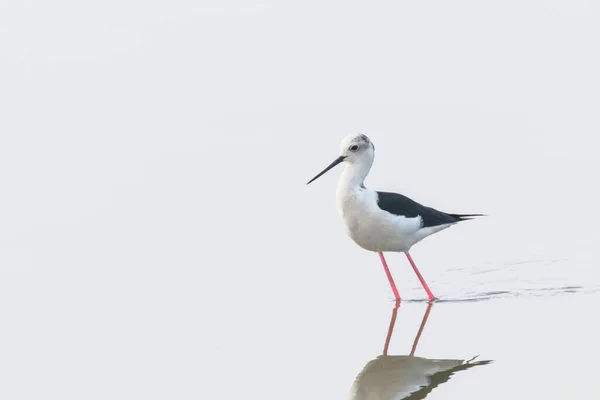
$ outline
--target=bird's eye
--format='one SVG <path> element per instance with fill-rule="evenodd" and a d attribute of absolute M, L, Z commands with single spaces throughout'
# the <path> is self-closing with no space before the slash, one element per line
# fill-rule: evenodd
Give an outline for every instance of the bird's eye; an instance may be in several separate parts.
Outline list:
<path fill-rule="evenodd" d="M 352 145 L 349 149 L 352 151 L 354 151 L 358 150 L 358 145 Z"/>

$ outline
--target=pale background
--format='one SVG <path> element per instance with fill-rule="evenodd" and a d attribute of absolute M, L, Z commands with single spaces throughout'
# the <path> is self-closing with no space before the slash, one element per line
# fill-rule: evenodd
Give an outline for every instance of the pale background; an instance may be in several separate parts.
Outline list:
<path fill-rule="evenodd" d="M 376 159 L 367 187 L 400 192 L 430 206 L 456 213 L 484 212 L 491 216 L 449 229 L 416 245 L 412 253 L 435 294 L 446 301 L 435 305 L 417 353 L 432 358 L 470 358 L 478 354 L 494 363 L 459 373 L 431 392 L 427 399 L 571 398 L 600 396 L 595 370 L 600 330 L 594 323 L 600 301 L 598 185 L 600 113 L 600 6 L 599 1 L 413 2 L 283 1 L 0 1 L 0 392 L 1 399 L 231 399 L 344 399 L 364 364 L 381 353 L 392 307 L 391 294 L 377 256 L 359 249 L 344 233 L 333 202 L 338 168 L 307 187 L 305 183 L 338 155 L 339 140 L 348 133 L 365 132 L 376 145 Z M 400 309 L 391 353 L 407 353 L 426 305 L 406 302 Z M 420 301 L 425 296 L 403 255 L 387 256 L 403 298 Z"/>

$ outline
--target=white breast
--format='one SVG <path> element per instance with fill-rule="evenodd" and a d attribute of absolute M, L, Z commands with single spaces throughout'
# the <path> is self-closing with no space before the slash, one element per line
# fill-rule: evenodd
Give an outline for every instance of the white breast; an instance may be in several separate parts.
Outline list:
<path fill-rule="evenodd" d="M 380 209 L 377 204 L 377 192 L 362 187 L 354 189 L 339 188 L 336 199 L 339 212 L 348 234 L 358 245 L 367 250 L 374 251 L 390 251 L 401 252 L 408 251 L 412 245 L 418 241 L 418 233 L 421 223 L 421 217 L 409 218 L 394 215 Z"/>

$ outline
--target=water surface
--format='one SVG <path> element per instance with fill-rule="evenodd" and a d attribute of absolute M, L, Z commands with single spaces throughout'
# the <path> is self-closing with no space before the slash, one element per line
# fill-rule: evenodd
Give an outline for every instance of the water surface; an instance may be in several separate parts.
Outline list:
<path fill-rule="evenodd" d="M 590 1 L 399 2 L 277 1 L 146 2 L 130 0 L 97 3 L 3 1 L 0 27 L 0 399 L 36 399 L 366 399 L 386 391 L 411 399 L 545 399 L 600 398 L 597 380 L 600 241 L 598 132 L 600 103 L 599 8 Z M 340 138 L 357 131 L 368 135 L 376 147 L 375 163 L 365 185 L 374 189 L 400 192 L 424 204 L 452 213 L 486 213 L 488 217 L 460 224 L 424 240 L 410 252 L 439 301 L 428 310 L 425 295 L 403 254 L 386 256 L 403 300 L 388 335 L 395 304 L 377 255 L 359 249 L 345 234 L 335 208 L 335 187 L 340 171 L 335 169 L 308 187 L 304 184 L 337 156 Z"/>

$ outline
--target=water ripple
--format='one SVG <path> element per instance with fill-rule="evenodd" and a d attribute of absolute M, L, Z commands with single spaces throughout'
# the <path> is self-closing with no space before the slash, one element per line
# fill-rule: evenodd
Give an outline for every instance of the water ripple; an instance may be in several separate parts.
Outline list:
<path fill-rule="evenodd" d="M 598 288 L 590 288 L 586 289 L 582 286 L 562 286 L 559 287 L 525 288 L 517 290 L 501 290 L 481 292 L 471 292 L 459 297 L 448 297 L 442 296 L 434 302 L 439 303 L 449 303 L 474 302 L 498 299 L 513 298 L 540 297 L 555 296 L 563 294 L 590 293 L 594 293 L 600 291 Z M 422 303 L 428 300 L 422 299 L 403 299 L 402 302 L 417 303 Z"/>

